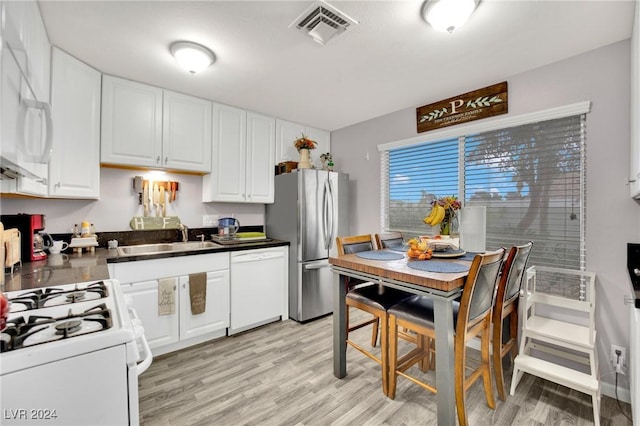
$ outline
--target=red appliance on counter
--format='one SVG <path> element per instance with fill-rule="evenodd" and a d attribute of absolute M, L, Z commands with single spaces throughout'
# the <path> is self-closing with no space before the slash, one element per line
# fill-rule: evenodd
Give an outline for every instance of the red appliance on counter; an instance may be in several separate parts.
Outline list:
<path fill-rule="evenodd" d="M 45 251 L 44 242 L 42 236 L 38 233 L 45 228 L 45 214 L 27 214 L 21 213 L 14 215 L 1 215 L 0 220 L 6 229 L 11 228 L 17 228 L 21 234 L 21 258 L 23 262 L 31 262 L 46 259 L 47 255 Z"/>

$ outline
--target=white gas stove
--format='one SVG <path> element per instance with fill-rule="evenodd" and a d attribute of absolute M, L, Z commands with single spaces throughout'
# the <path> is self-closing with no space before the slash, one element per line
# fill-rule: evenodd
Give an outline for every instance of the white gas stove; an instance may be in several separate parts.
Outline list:
<path fill-rule="evenodd" d="M 134 310 L 127 305 L 118 281 L 106 280 L 5 293 L 11 305 L 7 325 L 0 335 L 0 366 L 2 405 L 0 424 L 25 425 L 40 421 L 50 424 L 71 425 L 138 425 L 138 376 L 151 364 L 151 353 Z"/>

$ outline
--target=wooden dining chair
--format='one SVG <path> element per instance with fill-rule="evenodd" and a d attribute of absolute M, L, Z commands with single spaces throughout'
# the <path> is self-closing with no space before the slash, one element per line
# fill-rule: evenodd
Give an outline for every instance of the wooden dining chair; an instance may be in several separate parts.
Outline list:
<path fill-rule="evenodd" d="M 515 246 L 510 249 L 503 266 L 502 273 L 498 284 L 492 322 L 493 326 L 492 341 L 492 348 L 493 368 L 499 399 L 506 401 L 503 366 L 502 360 L 508 355 L 512 355 L 512 361 L 518 353 L 517 337 L 518 333 L 518 301 L 529 257 L 534 243 L 531 241 L 525 245 Z M 504 328 L 504 322 L 508 317 L 508 327 Z M 505 340 L 504 333 L 508 333 Z"/>
<path fill-rule="evenodd" d="M 390 233 L 375 234 L 375 238 L 378 249 L 383 249 L 391 247 L 400 246 L 404 245 L 404 240 L 402 232 L 388 232 Z"/>
<path fill-rule="evenodd" d="M 494 410 L 495 406 L 490 369 L 490 336 L 491 316 L 497 279 L 503 262 L 504 248 L 499 250 L 475 256 L 466 279 L 460 303 L 454 302 L 454 322 L 455 326 L 454 349 L 454 373 L 456 402 L 459 424 L 464 426 L 468 424 L 465 405 L 465 392 L 477 379 L 482 378 L 488 406 Z M 391 399 L 395 398 L 397 379 L 399 375 L 432 392 L 438 392 L 434 386 L 408 374 L 407 370 L 412 366 L 430 357 L 430 348 L 424 343 L 429 339 L 435 339 L 435 332 L 433 300 L 425 296 L 420 296 L 403 301 L 389 310 L 389 390 L 388 395 Z M 402 357 L 398 357 L 398 327 L 405 327 L 418 333 L 418 345 Z M 466 355 L 467 343 L 479 334 L 481 339 L 481 359 L 477 368 L 467 375 Z"/>
<path fill-rule="evenodd" d="M 406 299 L 415 296 L 410 293 L 376 284 L 349 278 L 346 301 L 347 344 L 355 348 L 366 356 L 380 364 L 382 369 L 382 377 L 383 393 L 387 394 L 388 384 L 388 374 L 386 369 L 388 365 L 387 356 L 387 334 L 388 320 L 387 309 Z M 337 237 L 337 247 L 339 255 L 362 252 L 375 249 L 374 242 L 371 234 L 354 236 Z M 380 329 L 381 353 L 380 358 L 348 337 L 350 333 L 369 324 L 373 324 L 371 346 L 375 346 L 377 341 L 378 329 Z M 349 324 L 349 308 L 354 308 L 371 314 L 373 318 L 354 325 Z"/>

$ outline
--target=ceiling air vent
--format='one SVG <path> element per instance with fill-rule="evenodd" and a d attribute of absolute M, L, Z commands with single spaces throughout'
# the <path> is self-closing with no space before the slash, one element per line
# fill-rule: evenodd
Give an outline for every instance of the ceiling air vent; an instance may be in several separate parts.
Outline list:
<path fill-rule="evenodd" d="M 358 24 L 358 22 L 343 13 L 334 7 L 321 0 L 315 2 L 290 25 L 290 28 L 294 26 L 301 31 L 313 38 L 313 40 L 322 45 L 335 36 L 341 34 L 352 24 Z"/>

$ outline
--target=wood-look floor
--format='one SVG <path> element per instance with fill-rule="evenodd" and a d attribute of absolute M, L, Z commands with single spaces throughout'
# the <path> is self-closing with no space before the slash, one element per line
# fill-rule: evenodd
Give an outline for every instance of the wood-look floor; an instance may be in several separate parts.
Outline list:
<path fill-rule="evenodd" d="M 420 425 L 436 425 L 436 396 L 400 376 L 395 401 L 383 396 L 380 378 L 380 366 L 352 348 L 347 349 L 347 377 L 338 380 L 333 374 L 332 351 L 332 317 L 328 316 L 303 325 L 291 320 L 271 324 L 236 336 L 223 338 L 156 358 L 149 369 L 140 378 L 139 390 L 140 404 L 140 421 L 142 425 Z M 497 407 L 494 411 L 487 407 L 481 381 L 477 382 L 468 392 L 466 401 L 470 425 L 593 425 L 593 415 L 589 396 L 525 374 L 515 393 L 504 402 L 497 399 Z M 631 421 L 624 416 L 615 399 L 602 396 L 601 425 L 632 425 Z M 370 327 L 351 334 L 360 343 L 365 346 L 370 338 Z M 630 414 L 630 405 L 621 402 L 624 413 Z M 509 387 L 510 375 L 508 371 L 507 378 Z"/>

